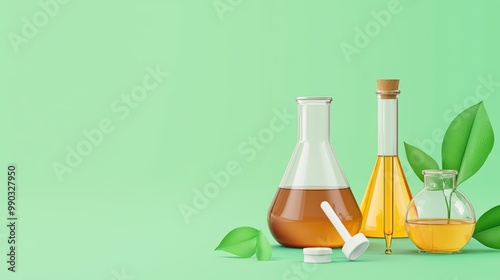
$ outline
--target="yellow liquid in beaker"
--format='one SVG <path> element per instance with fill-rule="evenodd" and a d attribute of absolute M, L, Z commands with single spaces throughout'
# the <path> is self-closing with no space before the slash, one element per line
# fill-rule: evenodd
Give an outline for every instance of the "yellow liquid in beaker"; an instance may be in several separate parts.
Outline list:
<path fill-rule="evenodd" d="M 418 219 L 418 220 L 409 220 L 406 225 L 410 238 L 416 246 L 424 252 L 437 252 L 450 253 L 457 252 L 466 245 L 472 236 L 475 226 L 475 222 L 467 220 L 453 219 Z"/>
<path fill-rule="evenodd" d="M 405 227 L 406 210 L 412 197 L 398 156 L 378 156 L 377 160 L 360 207 L 363 217 L 363 219 L 360 231 L 368 237 L 384 238 L 386 234 L 391 234 L 394 238 L 408 237 Z M 386 198 L 387 193 L 386 188 L 392 184 L 392 191 L 393 203 L 389 203 Z M 392 222 L 385 219 L 386 215 L 392 217 Z"/>

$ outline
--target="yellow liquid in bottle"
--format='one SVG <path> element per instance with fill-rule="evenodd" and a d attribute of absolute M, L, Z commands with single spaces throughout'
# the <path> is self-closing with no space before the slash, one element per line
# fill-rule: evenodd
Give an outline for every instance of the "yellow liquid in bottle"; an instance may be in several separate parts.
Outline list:
<path fill-rule="evenodd" d="M 398 156 L 378 156 L 377 160 L 360 207 L 363 218 L 360 231 L 368 237 L 384 238 L 388 235 L 398 238 L 403 237 L 408 237 L 405 226 L 405 219 L 407 207 L 412 198 L 410 190 L 407 182 Z"/>
<path fill-rule="evenodd" d="M 457 252 L 466 245 L 472 236 L 475 226 L 475 222 L 471 221 L 456 219 L 417 219 L 419 220 L 408 220 L 407 227 L 410 238 L 416 246 L 424 252 L 437 252 L 450 253 Z"/>

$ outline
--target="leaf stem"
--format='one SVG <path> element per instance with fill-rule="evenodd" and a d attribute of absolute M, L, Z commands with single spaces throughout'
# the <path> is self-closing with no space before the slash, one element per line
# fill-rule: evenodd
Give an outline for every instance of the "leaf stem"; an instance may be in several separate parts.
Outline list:
<path fill-rule="evenodd" d="M 445 189 L 443 189 L 443 196 L 444 196 L 447 209 L 447 215 L 448 223 L 451 217 L 451 202 L 452 196 L 455 191 L 455 189 L 451 189 L 453 190 L 450 192 L 449 198 L 447 197 L 445 193 Z"/>

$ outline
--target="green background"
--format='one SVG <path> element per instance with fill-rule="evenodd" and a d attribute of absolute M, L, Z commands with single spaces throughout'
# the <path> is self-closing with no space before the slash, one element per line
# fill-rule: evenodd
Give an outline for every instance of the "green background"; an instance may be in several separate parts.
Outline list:
<path fill-rule="evenodd" d="M 75 0 L 57 4 L 43 24 L 44 10 L 37 1 L 2 1 L 0 5 L 1 105 L 1 160 L 4 171 L 13 162 L 18 168 L 18 273 L 7 272 L 6 226 L 0 226 L 0 279 L 262 279 L 352 279 L 381 278 L 472 279 L 478 272 L 496 279 L 493 266 L 500 262 L 500 252 L 484 247 L 473 239 L 459 255 L 421 255 L 408 239 L 394 241 L 392 256 L 384 256 L 381 240 L 373 240 L 368 252 L 357 261 L 349 262 L 335 249 L 332 264 L 304 267 L 310 271 L 303 275 L 288 274 L 297 266 L 302 267 L 302 251 L 279 247 L 268 232 L 266 214 L 297 140 L 296 119 L 292 120 L 250 159 L 237 148 L 269 127 L 276 110 L 296 115 L 295 96 L 332 95 L 331 141 L 357 200 L 360 203 L 377 154 L 375 79 L 400 78 L 400 156 L 414 195 L 423 185 L 409 168 L 403 148 L 403 140 L 424 149 L 440 161 L 439 131 L 444 132 L 454 115 L 483 98 L 495 132 L 500 132 L 500 70 L 498 1 L 400 1 L 398 11 L 381 27 L 372 12 L 385 11 L 392 1 L 254 1 L 222 0 L 216 3 L 227 10 L 218 13 L 212 1 L 117 1 Z M 272 261 L 259 263 L 255 258 L 239 259 L 213 249 L 230 229 L 245 225 L 263 229 L 274 247 Z M 500 202 L 498 184 L 499 148 L 495 146 L 484 167 L 460 187 L 475 207 L 478 216 Z M 213 180 L 209 173 L 222 171 L 232 159 L 240 164 L 241 171 L 186 224 L 178 207 L 192 204 L 195 193 Z M 82 131 L 97 129 L 102 119 L 109 119 L 115 128 L 60 180 L 52 168 L 55 161 L 64 165 L 68 146 L 73 149 L 86 139 Z M 148 66 L 170 74 L 125 116 L 112 110 L 112 104 L 122 104 L 122 95 L 129 96 L 148 74 Z M 351 55 L 343 54 L 341 44 L 355 45 L 356 28 L 364 30 L 369 26 L 372 36 Z M 12 36 L 23 36 L 24 19 L 42 24 L 21 43 L 13 43 Z M 0 225 L 6 223 L 6 186 L 0 192 Z M 488 89 L 480 79 L 495 81 Z"/>

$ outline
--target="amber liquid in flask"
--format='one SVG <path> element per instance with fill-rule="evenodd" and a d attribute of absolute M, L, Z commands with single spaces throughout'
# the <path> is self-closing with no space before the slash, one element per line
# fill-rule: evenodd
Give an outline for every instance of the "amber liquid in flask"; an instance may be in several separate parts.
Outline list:
<path fill-rule="evenodd" d="M 340 247 L 345 243 L 320 207 L 321 201 L 328 201 L 340 218 L 351 235 L 357 234 L 361 224 L 361 213 L 338 162 L 330 143 L 329 105 L 332 99 L 328 97 L 297 97 L 299 122 L 299 140 L 268 213 L 268 224 L 271 232 L 276 240 L 284 246 L 301 248 L 306 247 Z"/>
<path fill-rule="evenodd" d="M 364 196 L 361 205 L 361 209 L 363 216 L 363 220 L 360 231 L 368 237 L 386 238 L 386 254 L 392 253 L 391 248 L 391 244 L 392 238 L 408 237 L 405 224 L 406 212 L 407 207 L 412 198 L 410 190 L 398 156 L 398 98 L 400 91 L 398 90 L 399 80 L 378 80 L 378 88 L 377 92 L 378 98 L 378 156 Z"/>

